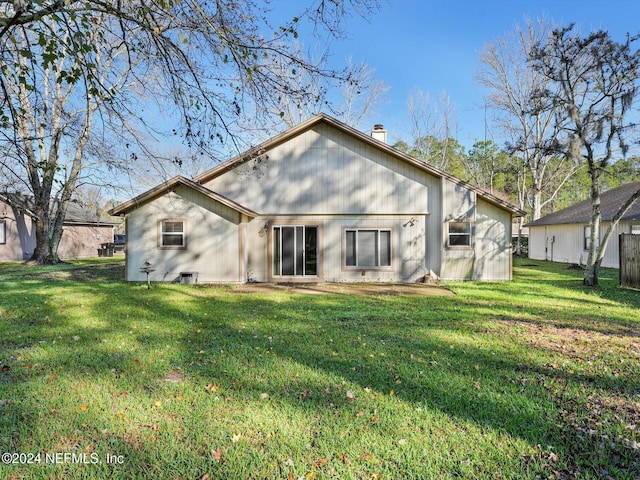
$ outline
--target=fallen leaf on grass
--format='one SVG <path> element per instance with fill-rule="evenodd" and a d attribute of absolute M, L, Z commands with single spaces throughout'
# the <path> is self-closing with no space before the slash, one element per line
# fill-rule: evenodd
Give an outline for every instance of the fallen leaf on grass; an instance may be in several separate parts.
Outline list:
<path fill-rule="evenodd" d="M 80 408 L 80 410 L 84 412 L 85 410 L 86 412 L 88 408 L 87 405 L 81 405 Z"/>
<path fill-rule="evenodd" d="M 316 468 L 322 467 L 328 463 L 328 458 L 321 458 L 313 463 L 313 466 Z"/>
<path fill-rule="evenodd" d="M 212 454 L 214 459 L 216 462 L 220 462 L 221 458 L 221 450 L 219 449 L 217 450 L 212 450 Z"/>
<path fill-rule="evenodd" d="M 57 376 L 57 374 L 53 373 L 55 374 L 50 375 L 47 380 L 47 383 L 49 383 L 54 380 Z"/>
<path fill-rule="evenodd" d="M 352 391 L 347 391 L 346 393 L 346 397 L 349 399 L 354 399 L 355 397 L 355 393 Z"/>
<path fill-rule="evenodd" d="M 232 441 L 233 443 L 237 443 L 240 440 L 241 436 L 240 434 L 234 434 L 232 437 Z"/>
<path fill-rule="evenodd" d="M 210 393 L 216 393 L 218 390 L 220 386 L 220 383 L 218 382 L 216 383 L 211 383 L 205 386 L 205 390 Z"/>
<path fill-rule="evenodd" d="M 339 454 L 338 455 L 338 459 L 341 460 L 345 465 L 348 461 L 348 458 L 346 454 L 342 453 L 341 453 Z"/>
<path fill-rule="evenodd" d="M 398 445 L 402 445 L 401 446 L 406 444 L 407 442 L 407 440 L 403 438 L 399 440 L 398 441 Z"/>

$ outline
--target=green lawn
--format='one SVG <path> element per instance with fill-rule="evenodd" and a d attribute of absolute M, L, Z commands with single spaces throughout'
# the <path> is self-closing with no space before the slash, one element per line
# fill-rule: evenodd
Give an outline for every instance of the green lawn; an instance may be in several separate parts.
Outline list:
<path fill-rule="evenodd" d="M 6 452 L 0 470 L 1 479 L 134 479 L 264 479 L 414 479 L 640 478 L 640 292 L 618 288 L 616 270 L 603 270 L 601 289 L 582 288 L 581 274 L 564 266 L 527 260 L 516 262 L 513 283 L 450 283 L 455 296 L 423 297 L 239 293 L 222 286 L 151 285 L 124 283 L 122 260 L 104 259 L 77 262 L 59 267 L 29 267 L 18 264 L 0 265 L 0 453 Z"/>

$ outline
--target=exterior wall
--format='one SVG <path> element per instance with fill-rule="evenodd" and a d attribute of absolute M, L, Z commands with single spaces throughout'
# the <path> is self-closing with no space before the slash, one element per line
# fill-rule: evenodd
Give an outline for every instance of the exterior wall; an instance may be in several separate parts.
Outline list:
<path fill-rule="evenodd" d="M 238 227 L 242 221 L 239 213 L 197 192 L 185 187 L 177 187 L 174 192 L 170 192 L 147 203 L 129 213 L 127 217 L 127 242 L 126 275 L 128 281 L 146 281 L 146 275 L 139 270 L 147 260 L 155 271 L 150 274 L 151 281 L 179 281 L 180 272 L 198 272 L 198 282 L 233 282 L 244 281 L 241 242 L 242 229 Z M 159 248 L 159 221 L 167 219 L 184 219 L 186 224 L 186 247 L 182 249 L 167 249 Z"/>
<path fill-rule="evenodd" d="M 440 205 L 428 205 L 435 198 L 427 194 L 429 188 L 439 192 L 439 179 L 402 162 L 380 150 L 326 125 L 321 124 L 278 146 L 261 155 L 260 161 L 252 160 L 210 181 L 204 186 L 264 215 L 311 214 L 319 215 L 326 214 L 382 215 L 395 214 L 427 214 L 431 210 L 438 209 Z"/>
<path fill-rule="evenodd" d="M 0 261 L 23 261 L 30 257 L 36 247 L 35 230 L 35 225 L 31 217 L 18 212 L 5 203 L 0 202 L 0 221 L 4 221 L 6 230 L 5 243 L 0 245 Z M 64 224 L 63 233 L 59 247 L 58 252 L 60 258 L 71 258 L 94 257 L 98 256 L 97 252 L 101 243 L 113 241 L 113 226 L 72 225 Z"/>
<path fill-rule="evenodd" d="M 476 194 L 463 186 L 452 182 L 446 179 L 442 179 L 442 232 L 437 244 L 432 245 L 441 252 L 441 261 L 440 270 L 436 272 L 440 278 L 450 280 L 469 280 L 474 278 L 475 252 L 473 246 L 467 248 L 461 247 L 447 248 L 447 240 L 448 230 L 447 221 L 470 221 L 474 225 L 476 213 Z M 473 235 L 472 242 L 477 236 Z"/>
<path fill-rule="evenodd" d="M 316 281 L 340 282 L 344 281 L 415 282 L 421 280 L 425 273 L 425 216 L 396 215 L 352 216 L 306 215 L 302 216 L 284 216 L 258 217 L 247 225 L 248 273 L 254 280 L 263 282 Z M 286 277 L 274 276 L 272 271 L 273 257 L 273 227 L 283 225 L 314 225 L 319 227 L 319 242 L 318 277 Z M 391 245 L 392 263 L 391 267 L 372 268 L 345 267 L 345 230 L 354 228 L 369 229 L 391 229 Z M 263 226 L 268 224 L 268 231 L 264 231 Z"/>
<path fill-rule="evenodd" d="M 490 281 L 511 280 L 512 268 L 511 233 L 512 221 L 509 213 L 481 199 L 478 199 L 475 227 L 475 250 L 476 260 L 473 275 L 474 280 Z"/>
<path fill-rule="evenodd" d="M 260 281 L 270 280 L 268 238 L 259 243 L 254 238 L 265 223 L 273 224 L 276 219 L 322 220 L 324 227 L 323 263 L 324 281 L 414 281 L 429 273 L 445 279 L 468 279 L 509 280 L 511 276 L 510 241 L 510 213 L 486 203 L 480 223 L 476 225 L 478 195 L 464 185 L 435 177 L 327 125 L 319 124 L 260 156 L 208 182 L 205 186 L 261 214 L 247 226 L 249 258 L 247 268 L 253 278 Z M 360 226 L 393 227 L 394 252 L 398 255 L 392 269 L 360 272 L 343 268 L 342 249 L 342 228 Z M 446 249 L 446 221 L 467 219 L 475 223 L 474 237 L 497 234 L 499 238 L 480 241 L 469 249 Z M 420 231 L 407 239 L 399 226 L 408 222 L 411 218 L 415 218 L 413 230 Z M 408 250 L 404 253 L 398 254 L 401 245 Z"/>
<path fill-rule="evenodd" d="M 113 226 L 71 225 L 65 225 L 63 228 L 63 234 L 58 249 L 58 254 L 60 258 L 73 258 L 94 257 L 98 256 L 98 251 L 101 243 L 109 242 L 113 242 Z"/>
<path fill-rule="evenodd" d="M 529 247 L 529 257 L 533 259 L 575 264 L 580 262 L 584 264 L 587 260 L 588 252 L 584 247 L 584 228 L 588 224 L 571 224 L 565 225 L 530 226 Z M 624 233 L 631 233 L 631 224 L 639 226 L 640 222 L 620 222 L 609 240 L 602 263 L 602 267 L 613 268 L 619 268 L 619 234 Z M 603 236 L 609 227 L 610 222 L 603 222 L 601 226 L 601 236 Z"/>
<path fill-rule="evenodd" d="M 511 279 L 512 266 L 510 238 L 512 221 L 510 213 L 485 201 L 464 186 L 443 179 L 443 230 L 441 236 L 440 248 L 442 252 L 442 262 L 439 277 L 449 280 L 467 280 L 500 281 Z M 448 230 L 447 221 L 470 221 L 472 225 L 472 247 L 449 247 L 447 238 Z"/>
<path fill-rule="evenodd" d="M 5 243 L 0 245 L 0 261 L 19 261 L 26 260 L 31 254 L 35 248 L 35 226 L 31 218 L 16 211 L 11 207 L 3 202 L 0 202 L 0 220 L 5 221 Z"/>

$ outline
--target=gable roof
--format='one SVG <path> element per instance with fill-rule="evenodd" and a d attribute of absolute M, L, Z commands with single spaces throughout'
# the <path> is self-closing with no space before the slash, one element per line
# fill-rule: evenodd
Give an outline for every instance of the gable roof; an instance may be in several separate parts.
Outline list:
<path fill-rule="evenodd" d="M 587 199 L 564 209 L 548 215 L 528 224 L 528 226 L 537 226 L 581 223 L 586 224 L 590 223 L 591 217 L 591 200 Z M 623 204 L 636 192 L 640 189 L 640 182 L 634 182 L 606 191 L 601 194 L 601 220 L 606 222 L 612 220 L 614 216 Z M 640 220 L 640 201 L 636 201 L 622 218 L 622 221 Z"/>
<path fill-rule="evenodd" d="M 234 210 L 251 218 L 255 218 L 258 214 L 252 210 L 245 207 L 230 199 L 184 177 L 177 176 L 143 193 L 130 200 L 115 207 L 109 211 L 109 215 L 122 215 L 136 208 L 142 204 L 155 198 L 180 185 L 190 188 Z"/>
<path fill-rule="evenodd" d="M 322 123 L 328 124 L 338 130 L 387 153 L 395 158 L 437 177 L 446 179 L 473 191 L 483 199 L 510 212 L 514 216 L 523 216 L 527 213 L 508 202 L 496 196 L 457 178 L 441 170 L 402 152 L 385 143 L 346 124 L 326 114 L 319 114 L 298 125 L 291 128 L 279 134 L 251 149 L 193 178 L 194 182 L 201 184 L 206 183 L 254 158 L 259 155 Z"/>

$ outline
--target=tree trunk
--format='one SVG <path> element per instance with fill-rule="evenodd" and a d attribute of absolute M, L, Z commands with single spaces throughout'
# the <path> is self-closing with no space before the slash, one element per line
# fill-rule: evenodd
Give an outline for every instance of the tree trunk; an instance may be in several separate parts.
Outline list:
<path fill-rule="evenodd" d="M 599 278 L 599 272 L 601 261 L 599 260 L 594 263 L 587 265 L 585 271 L 583 283 L 586 287 L 587 286 L 593 287 L 598 286 Z"/>
<path fill-rule="evenodd" d="M 57 243 L 54 249 L 49 234 L 49 218 L 47 214 L 44 218 L 38 218 L 35 220 L 36 246 L 31 256 L 28 260 L 29 263 L 34 263 L 40 265 L 58 264 L 60 260 L 57 254 Z"/>
<path fill-rule="evenodd" d="M 586 286 L 598 287 L 598 279 L 601 260 L 598 259 L 599 237 L 601 218 L 601 205 L 599 179 L 597 176 L 592 174 L 591 200 L 592 212 L 590 226 L 590 242 L 583 283 Z"/>
<path fill-rule="evenodd" d="M 533 185 L 533 193 L 532 218 L 532 222 L 541 218 L 542 204 L 542 191 L 537 185 Z"/>

